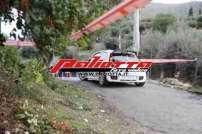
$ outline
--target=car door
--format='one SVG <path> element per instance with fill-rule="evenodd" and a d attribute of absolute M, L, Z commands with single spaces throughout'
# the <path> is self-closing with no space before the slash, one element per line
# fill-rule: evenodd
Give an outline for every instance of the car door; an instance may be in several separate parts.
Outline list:
<path fill-rule="evenodd" d="M 89 74 L 87 78 L 90 80 L 98 80 L 100 78 L 95 75 L 90 75 L 90 71 Z M 101 52 L 97 52 L 95 53 L 90 57 L 88 61 L 90 61 L 88 62 L 92 61 L 93 57 L 98 56 L 102 57 L 101 56 Z"/>
<path fill-rule="evenodd" d="M 105 61 L 109 61 L 109 54 L 108 53 L 103 51 L 104 52 L 100 51 L 102 52 L 98 52 L 94 54 L 93 54 L 89 60 L 90 62 L 94 56 L 100 56 L 100 60 Z M 95 75 L 93 76 L 89 75 L 88 78 L 88 79 L 95 80 L 99 80 L 99 75 Z"/>

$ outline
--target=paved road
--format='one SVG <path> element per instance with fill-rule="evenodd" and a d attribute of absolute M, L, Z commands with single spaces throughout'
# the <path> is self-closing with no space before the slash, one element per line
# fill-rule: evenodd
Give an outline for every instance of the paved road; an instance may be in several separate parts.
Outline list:
<path fill-rule="evenodd" d="M 185 91 L 178 90 L 165 87 L 158 85 L 157 83 L 149 82 L 143 87 L 134 87 L 133 85 L 119 84 L 110 84 L 110 86 L 105 88 L 101 88 L 97 83 L 93 82 L 82 82 L 77 80 L 73 82 L 81 86 L 91 90 L 106 97 L 110 101 L 114 103 L 129 117 L 140 123 L 144 126 L 152 129 L 159 133 L 172 134 L 202 134 L 202 96 L 197 95 L 189 93 Z"/>

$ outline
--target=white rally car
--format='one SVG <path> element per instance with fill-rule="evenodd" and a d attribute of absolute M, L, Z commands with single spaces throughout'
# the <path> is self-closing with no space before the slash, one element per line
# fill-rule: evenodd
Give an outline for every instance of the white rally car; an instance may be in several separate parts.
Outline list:
<path fill-rule="evenodd" d="M 90 75 L 84 75 L 80 74 L 79 77 L 82 80 L 92 80 L 99 81 L 99 83 L 101 86 L 106 85 L 111 82 L 128 83 L 133 83 L 137 86 L 141 86 L 140 87 L 144 86 L 144 85 L 146 81 L 146 71 L 136 71 L 134 72 L 127 72 L 127 75 L 112 76 L 108 75 L 100 75 L 96 76 Z M 139 61 L 135 53 L 134 52 L 124 51 L 107 50 L 103 50 L 95 53 L 89 58 L 89 60 L 90 62 L 92 58 L 96 56 L 99 56 L 101 60 L 108 62 L 109 61 L 117 61 L 130 62 Z M 122 64 L 119 68 L 126 68 L 126 65 Z"/>

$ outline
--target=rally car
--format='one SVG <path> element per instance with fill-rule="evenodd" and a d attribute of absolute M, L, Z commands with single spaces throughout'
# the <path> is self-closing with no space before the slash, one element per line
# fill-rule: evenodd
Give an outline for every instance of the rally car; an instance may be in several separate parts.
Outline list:
<path fill-rule="evenodd" d="M 107 84 L 112 82 L 127 83 L 134 83 L 136 86 L 143 87 L 146 81 L 146 71 L 135 71 L 130 72 L 126 70 L 125 72 L 120 72 L 118 75 L 85 75 L 81 73 L 79 75 L 80 80 L 91 80 L 98 81 L 101 86 L 107 85 Z M 109 61 L 115 61 L 132 62 L 139 61 L 139 59 L 137 57 L 136 53 L 127 51 L 123 51 L 107 50 L 104 50 L 94 53 L 89 59 L 90 62 L 93 58 L 93 57 L 98 56 L 102 59 L 101 60 L 108 62 Z M 119 68 L 126 68 L 126 65 L 122 64 Z M 103 73 L 108 73 L 106 72 L 105 72 Z M 121 73 L 123 74 L 121 75 L 120 75 Z"/>

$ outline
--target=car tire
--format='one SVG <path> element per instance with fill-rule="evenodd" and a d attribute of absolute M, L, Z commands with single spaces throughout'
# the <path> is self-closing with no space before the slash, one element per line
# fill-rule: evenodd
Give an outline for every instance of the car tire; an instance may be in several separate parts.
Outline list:
<path fill-rule="evenodd" d="M 137 82 L 134 84 L 138 87 L 143 87 L 145 84 L 145 82 Z"/>
<path fill-rule="evenodd" d="M 80 73 L 79 74 L 79 78 L 82 82 L 83 81 L 87 80 L 86 76 L 84 74 Z"/>
<path fill-rule="evenodd" d="M 102 86 L 106 86 L 108 83 L 106 78 L 107 77 L 102 74 L 100 74 L 99 77 L 99 85 Z"/>

